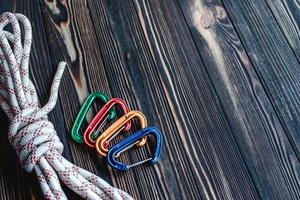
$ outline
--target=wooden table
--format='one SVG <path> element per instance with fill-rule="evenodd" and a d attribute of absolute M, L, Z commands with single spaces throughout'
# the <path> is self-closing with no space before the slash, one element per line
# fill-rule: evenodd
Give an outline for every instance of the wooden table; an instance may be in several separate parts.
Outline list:
<path fill-rule="evenodd" d="M 7 0 L 0 0 L 0 12 L 11 11 L 26 14 L 32 23 L 34 38 L 31 55 L 31 76 L 40 96 L 41 106 L 48 100 L 50 87 L 58 62 L 64 60 L 68 62 L 68 69 L 65 73 L 61 84 L 58 103 L 49 116 L 65 146 L 64 156 L 76 164 L 97 174 L 116 186 L 128 192 L 137 199 L 300 199 L 300 193 L 300 130 L 300 31 L 299 1 L 264 0 L 116 0 L 75 0 L 71 1 Z M 148 123 L 159 127 L 164 135 L 164 143 L 161 158 L 158 165 L 136 167 L 124 173 L 113 170 L 94 151 L 74 142 L 70 136 L 72 124 L 81 104 L 91 91 L 104 91 L 112 97 L 120 97 L 127 101 L 131 109 L 138 109 L 144 112 L 148 119 Z M 8 120 L 1 110 L 0 169 L 0 199 L 41 199 L 41 191 L 33 173 L 29 174 L 19 167 L 16 155 L 7 138 Z M 124 153 L 122 160 L 131 163 L 147 157 L 150 153 L 149 147 Z M 69 199 L 79 199 L 72 192 L 66 189 Z M 93 114 L 97 111 L 98 107 L 94 107 Z"/>

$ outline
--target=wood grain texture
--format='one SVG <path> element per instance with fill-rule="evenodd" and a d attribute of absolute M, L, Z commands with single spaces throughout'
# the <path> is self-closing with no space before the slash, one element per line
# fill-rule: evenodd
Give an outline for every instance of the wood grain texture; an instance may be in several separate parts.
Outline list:
<path fill-rule="evenodd" d="M 212 1 L 185 1 L 181 0 L 179 4 L 189 26 L 193 37 L 204 62 L 207 70 L 225 110 L 227 117 L 230 122 L 235 137 L 261 198 L 265 199 L 290 198 L 288 199 L 299 198 L 298 189 L 298 185 L 294 182 L 299 175 L 299 161 L 272 105 L 255 70 L 225 9 L 222 2 L 216 0 Z M 290 163 L 290 157 L 294 157 L 294 162 Z M 276 179 L 266 179 L 266 177 L 276 177 Z M 289 190 L 293 187 L 294 193 Z M 277 148 L 280 146 L 285 148 Z"/>
<path fill-rule="evenodd" d="M 300 141 L 298 132 L 299 128 L 299 65 L 297 39 L 298 30 L 295 10 L 286 8 L 287 2 L 274 0 L 265 2 L 257 1 L 209 0 L 150 0 L 103 0 L 99 1 L 89 0 L 64 1 L 48 0 L 20 0 L 10 1 L 0 0 L 0 13 L 7 11 L 21 12 L 28 16 L 33 26 L 34 42 L 31 55 L 31 74 L 42 104 L 47 101 L 50 84 L 59 61 L 64 60 L 68 62 L 68 68 L 64 75 L 61 86 L 57 106 L 49 116 L 65 146 L 64 156 L 76 164 L 97 174 L 114 185 L 128 192 L 136 199 L 299 199 L 299 147 Z M 92 91 L 104 91 L 111 96 L 126 99 L 131 109 L 141 110 L 146 114 L 149 124 L 157 126 L 164 133 L 164 143 L 161 158 L 156 166 L 139 166 L 125 173 L 118 172 L 108 167 L 105 160 L 81 144 L 77 144 L 69 137 L 73 121 L 85 97 Z M 0 199 L 42 199 L 39 187 L 33 174 L 25 173 L 19 166 L 14 151 L 8 143 L 6 134 L 8 126 L 7 118 L 0 112 L 1 127 L 3 131 L 0 143 Z M 145 148 L 135 149 L 122 155 L 122 161 L 132 163 L 150 156 L 151 144 Z M 88 122 L 101 105 L 95 105 L 87 117 Z M 66 189 L 69 199 L 80 199 L 74 193 Z M 128 134 L 122 134 L 113 143 L 123 138 Z M 279 19 L 282 12 L 285 14 L 283 19 Z"/>
<path fill-rule="evenodd" d="M 266 1 L 268 6 L 272 12 L 277 22 L 288 41 L 294 53 L 298 59 L 299 62 L 300 60 L 300 9 L 300 5 L 299 1 L 295 0 L 289 0 L 291 1 L 285 0 L 269 0 L 267 1 Z"/>
<path fill-rule="evenodd" d="M 281 32 L 279 27 L 270 10 L 267 6 L 265 2 L 261 1 L 242 2 L 230 1 L 224 1 L 224 3 L 232 20 L 238 22 L 233 24 L 239 34 L 245 48 L 269 97 L 293 148 L 296 153 L 296 157 L 292 156 L 291 160 L 293 165 L 294 160 L 299 160 L 299 128 L 300 123 L 299 118 L 299 86 L 300 82 L 299 78 L 300 70 L 299 63 L 283 33 Z M 293 181 L 296 183 L 294 190 L 295 193 L 299 193 L 299 189 L 298 185 L 299 181 L 298 178 Z M 231 12 L 236 9 L 245 11 L 243 13 Z M 293 167 L 296 171 L 297 171 L 297 167 Z"/>
<path fill-rule="evenodd" d="M 90 4 L 94 9 L 90 12 L 95 24 L 97 35 L 104 36 L 98 39 L 106 55 L 103 60 L 115 67 L 107 69 L 107 76 L 113 78 L 122 71 L 127 70 L 127 75 L 122 78 L 136 84 L 129 85 L 137 92 L 126 98 L 130 100 L 143 99 L 144 103 L 139 103 L 141 111 L 147 111 L 147 117 L 151 112 L 152 116 L 161 115 L 165 116 L 152 122 L 161 127 L 165 135 L 165 146 L 171 149 L 164 149 L 167 155 L 177 155 L 172 158 L 177 165 L 173 165 L 163 156 L 160 166 L 170 166 L 175 173 L 166 175 L 163 171 L 159 173 L 163 182 L 170 183 L 165 186 L 166 193 L 158 193 L 160 188 L 147 182 L 151 174 L 140 178 L 139 187 L 144 187 L 144 192 L 139 194 L 138 199 L 154 198 L 150 196 L 156 193 L 163 195 L 158 198 L 167 198 L 166 194 L 170 194 L 171 199 L 178 198 L 223 198 L 243 192 L 255 193 L 248 176 L 244 173 L 246 169 L 236 148 L 233 144 L 231 149 L 224 150 L 222 146 L 218 146 L 218 142 L 222 141 L 234 144 L 230 131 L 225 122 L 217 100 L 211 92 L 213 90 L 207 76 L 204 71 L 197 72 L 199 77 L 195 77 L 190 70 L 184 70 L 181 66 L 191 66 L 204 69 L 195 49 L 190 49 L 191 42 L 184 38 L 175 38 L 178 33 L 175 27 L 162 27 L 166 23 L 167 16 L 154 16 L 162 13 L 160 9 L 161 5 L 157 3 L 149 4 L 150 8 L 136 1 L 134 6 L 130 1 L 117 2 L 111 1 L 107 3 L 100 3 Z M 226 187 L 230 187 L 227 181 L 233 181 L 234 177 L 229 175 L 234 172 L 242 174 L 238 176 L 245 184 L 236 187 L 237 193 L 224 192 Z M 217 166 L 218 161 L 223 163 L 222 154 L 228 155 L 230 150 L 231 160 L 228 165 L 213 169 L 213 165 Z M 225 180 L 216 183 L 210 178 L 215 176 Z M 114 44 L 118 45 L 118 49 L 105 48 Z M 156 26 L 159 31 L 150 30 L 151 26 Z M 119 63 L 121 59 L 127 59 L 126 64 Z M 209 111 L 211 115 L 204 117 L 200 117 Z M 142 24 L 131 24 L 138 19 Z M 177 30 L 184 31 L 179 23 Z M 147 13 L 154 18 L 149 18 L 146 13 L 151 11 L 155 13 Z M 156 42 L 157 38 L 161 40 L 161 45 Z M 192 159 L 182 161 L 183 157 Z M 200 151 L 215 152 L 208 154 Z M 229 171 L 224 171 L 223 167 L 227 167 Z M 202 184 L 204 188 L 199 188 L 198 184 Z M 114 88 L 122 88 L 121 84 Z M 211 131 L 216 135 L 208 135 Z M 179 193 L 171 193 L 171 191 L 179 191 Z M 130 92 L 123 89 L 125 94 Z M 104 14 L 106 9 L 108 17 Z M 152 25 L 151 21 L 158 23 Z M 194 116 L 193 111 L 199 115 Z M 181 59 L 184 55 L 188 58 Z M 121 28 L 118 24 L 124 24 Z M 122 84 L 122 80 L 116 82 Z M 180 164 L 184 167 L 176 167 Z M 185 177 L 179 176 L 184 173 Z M 100 29 L 107 26 L 107 29 Z M 135 10 L 137 8 L 138 16 Z M 112 21 L 105 20 L 107 18 Z M 158 74 L 158 76 L 151 75 Z"/>

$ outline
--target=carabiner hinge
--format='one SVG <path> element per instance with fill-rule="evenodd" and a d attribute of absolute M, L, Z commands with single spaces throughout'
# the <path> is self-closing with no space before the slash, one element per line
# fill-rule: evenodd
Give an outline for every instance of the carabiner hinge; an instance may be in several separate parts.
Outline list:
<path fill-rule="evenodd" d="M 83 137 L 79 132 L 79 130 L 86 115 L 94 100 L 98 98 L 99 99 L 104 103 L 107 103 L 109 99 L 107 95 L 103 93 L 99 92 L 93 92 L 88 96 L 81 107 L 77 116 L 75 120 L 71 131 L 71 135 L 74 141 L 78 142 L 79 143 L 83 143 Z M 110 111 L 108 119 L 113 119 L 116 115 L 116 113 L 114 109 L 110 110 Z"/>
<path fill-rule="evenodd" d="M 148 127 L 134 133 L 123 140 L 119 143 L 112 147 L 108 152 L 107 156 L 107 160 L 110 166 L 118 170 L 125 171 L 135 166 L 140 165 L 147 162 L 151 164 L 153 164 L 157 163 L 161 152 L 162 142 L 162 135 L 160 131 L 157 128 L 153 127 Z M 155 144 L 156 144 L 154 152 L 151 157 L 138 162 L 130 165 L 122 163 L 116 160 L 117 155 L 133 147 L 136 142 L 141 138 L 146 136 L 146 135 L 150 134 L 154 135 L 155 140 Z"/>
<path fill-rule="evenodd" d="M 128 112 L 128 107 L 126 103 L 122 99 L 118 98 L 112 98 L 102 107 L 92 120 L 89 125 L 85 131 L 83 135 L 85 144 L 91 148 L 95 147 L 95 138 L 98 137 L 99 133 L 102 129 L 106 123 L 108 119 L 108 114 L 111 109 L 115 106 L 116 106 L 125 114 L 129 113 Z M 128 121 L 124 127 L 125 132 L 131 128 L 131 121 Z M 97 125 L 99 127 L 96 129 Z"/>
<path fill-rule="evenodd" d="M 147 126 L 147 122 L 146 118 L 143 113 L 142 113 L 138 111 L 131 111 L 126 114 L 120 118 L 107 129 L 97 138 L 96 143 L 96 148 L 99 154 L 105 157 L 108 151 L 108 141 L 110 141 L 112 137 L 115 137 L 118 133 L 122 131 L 125 125 L 133 118 L 137 118 L 139 121 L 140 126 L 142 129 L 146 127 Z M 135 145 L 140 146 L 138 147 L 143 146 L 146 142 L 146 137 L 144 137 Z"/>

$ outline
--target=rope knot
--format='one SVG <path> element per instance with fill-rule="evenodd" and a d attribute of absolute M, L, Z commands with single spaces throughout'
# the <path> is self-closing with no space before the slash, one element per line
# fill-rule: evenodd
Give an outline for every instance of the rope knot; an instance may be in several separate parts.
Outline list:
<path fill-rule="evenodd" d="M 26 171 L 31 172 L 36 163 L 39 161 L 40 157 L 47 153 L 51 152 L 56 151 L 61 154 L 63 150 L 63 145 L 57 135 L 53 125 L 48 119 L 46 115 L 41 118 L 36 116 L 39 116 L 39 111 L 35 108 L 27 108 L 18 113 L 14 118 L 10 126 L 9 133 L 9 140 L 15 149 L 18 155 L 19 159 L 21 165 Z"/>

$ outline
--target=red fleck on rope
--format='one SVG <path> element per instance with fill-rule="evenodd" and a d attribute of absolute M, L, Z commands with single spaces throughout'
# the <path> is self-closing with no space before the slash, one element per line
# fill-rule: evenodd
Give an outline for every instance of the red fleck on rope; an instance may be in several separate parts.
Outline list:
<path fill-rule="evenodd" d="M 52 84 L 50 97 L 48 103 L 40 109 L 36 90 L 33 84 L 29 78 L 29 57 L 32 39 L 32 31 L 30 22 L 24 15 L 5 12 L 0 17 L 0 105 L 10 120 L 10 124 L 8 136 L 10 142 L 14 147 L 19 157 L 21 166 L 28 172 L 34 170 L 41 186 L 45 199 L 67 199 L 60 185 L 60 180 L 67 186 L 82 197 L 88 199 L 133 199 L 128 194 L 118 189 L 111 186 L 105 181 L 93 174 L 72 164 L 61 155 L 63 151 L 63 145 L 60 141 L 57 135 L 53 125 L 48 119 L 47 115 L 54 107 L 57 101 L 59 84 L 66 66 L 66 62 L 60 62 Z M 10 23 L 13 32 L 4 31 L 4 27 Z M 23 44 L 22 44 L 20 24 L 23 25 L 24 33 Z"/>

